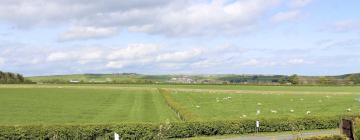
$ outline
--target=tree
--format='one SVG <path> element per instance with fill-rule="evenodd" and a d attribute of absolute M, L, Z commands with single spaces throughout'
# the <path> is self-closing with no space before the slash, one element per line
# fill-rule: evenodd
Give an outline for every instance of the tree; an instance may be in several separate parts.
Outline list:
<path fill-rule="evenodd" d="M 354 84 L 360 84 L 360 74 L 359 73 L 357 74 L 352 74 L 347 78 Z"/>
<path fill-rule="evenodd" d="M 299 84 L 299 77 L 295 74 L 291 75 L 288 79 L 288 80 L 291 84 L 295 85 Z"/>
<path fill-rule="evenodd" d="M 23 83 L 31 83 L 31 81 L 29 80 L 25 80 L 25 78 L 20 74 L 8 72 L 4 72 L 0 71 L 0 83 L 4 84 L 8 84 Z"/>
<path fill-rule="evenodd" d="M 320 77 L 318 80 L 318 83 L 322 85 L 332 85 L 337 84 L 336 81 L 336 79 L 329 77 L 322 76 L 324 77 Z"/>
<path fill-rule="evenodd" d="M 279 83 L 282 84 L 286 84 L 288 81 L 287 77 L 282 76 L 279 80 Z"/>

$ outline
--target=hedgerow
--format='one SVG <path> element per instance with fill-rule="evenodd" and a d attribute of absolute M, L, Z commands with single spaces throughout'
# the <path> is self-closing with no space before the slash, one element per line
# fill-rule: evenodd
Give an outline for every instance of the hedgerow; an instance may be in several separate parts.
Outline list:
<path fill-rule="evenodd" d="M 324 135 L 322 136 L 315 136 L 302 139 L 297 139 L 300 140 L 346 140 L 348 139 L 344 136 L 340 135 Z"/>
<path fill-rule="evenodd" d="M 193 120 L 197 120 L 198 118 L 197 116 L 190 111 L 184 106 L 177 102 L 171 96 L 171 91 L 170 91 L 166 89 L 162 89 L 158 88 L 159 91 L 164 98 L 167 105 L 177 114 L 180 119 L 184 121 Z"/>
<path fill-rule="evenodd" d="M 51 140 L 66 139 L 87 139 L 91 140 L 100 139 L 113 139 L 114 132 L 118 133 L 124 139 L 156 139 L 179 138 L 198 136 L 204 136 L 230 134 L 243 134 L 255 132 L 255 120 L 247 119 L 242 120 L 215 121 L 205 122 L 185 122 L 163 123 L 158 124 L 156 123 L 135 123 L 113 124 L 95 124 L 73 125 L 29 125 L 7 126 L 0 126 L 0 139 L 12 139 L 16 140 L 27 139 L 47 139 Z M 263 119 L 265 120 L 260 119 L 260 132 L 270 132 L 291 131 L 304 130 L 337 128 L 339 121 L 337 117 L 318 117 L 316 118 L 313 117 L 309 118 L 291 118 Z"/>
<path fill-rule="evenodd" d="M 355 140 L 360 140 L 360 118 L 355 118 L 354 121 L 354 133 L 353 131 L 355 138 Z"/>

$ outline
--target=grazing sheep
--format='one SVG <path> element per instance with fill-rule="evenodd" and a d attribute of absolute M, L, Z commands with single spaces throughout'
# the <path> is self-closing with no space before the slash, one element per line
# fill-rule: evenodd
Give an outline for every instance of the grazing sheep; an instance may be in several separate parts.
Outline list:
<path fill-rule="evenodd" d="M 260 110 L 257 110 L 256 116 L 257 115 L 261 114 L 260 113 Z"/>
<path fill-rule="evenodd" d="M 306 113 L 307 115 L 311 113 L 311 111 L 307 111 Z"/>
<path fill-rule="evenodd" d="M 345 110 L 349 111 L 347 112 L 351 112 L 351 108 L 349 108 Z"/>

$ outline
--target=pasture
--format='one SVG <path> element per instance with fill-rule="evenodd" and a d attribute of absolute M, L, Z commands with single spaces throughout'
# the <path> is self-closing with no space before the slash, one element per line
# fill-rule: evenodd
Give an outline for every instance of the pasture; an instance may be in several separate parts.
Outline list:
<path fill-rule="evenodd" d="M 14 86 L 10 85 L 7 87 L 0 87 L 0 124 L 62 124 L 67 123 L 71 124 L 90 123 L 108 123 L 131 122 L 163 122 L 167 120 L 172 121 L 176 121 L 177 119 L 173 112 L 167 107 L 164 100 L 156 90 L 152 89 L 121 89 L 105 88 L 77 87 L 78 88 L 62 86 L 60 87 L 48 86 L 43 87 L 23 86 Z"/>
<path fill-rule="evenodd" d="M 346 114 L 356 114 L 360 113 L 360 102 L 354 100 L 360 97 L 360 92 L 359 87 L 333 87 L 299 86 L 295 87 L 285 86 L 247 86 L 225 85 L 0 85 L 0 124 L 10 125 L 25 124 L 105 124 L 128 122 L 177 122 L 182 120 L 175 114 L 180 111 L 173 107 L 168 103 L 169 98 L 178 105 L 181 105 L 180 109 L 184 109 L 192 113 L 195 117 L 186 119 L 186 121 L 236 120 L 247 118 L 251 119 L 258 118 L 299 117 L 314 116 L 334 116 Z M 166 89 L 169 93 L 170 97 L 166 99 L 159 89 Z"/>

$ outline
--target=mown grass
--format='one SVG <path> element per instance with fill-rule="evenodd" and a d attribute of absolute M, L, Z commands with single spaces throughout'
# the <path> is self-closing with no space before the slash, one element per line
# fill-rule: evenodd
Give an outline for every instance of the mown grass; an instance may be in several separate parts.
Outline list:
<path fill-rule="evenodd" d="M 194 114 L 203 120 L 218 120 L 229 119 L 252 118 L 265 118 L 288 117 L 322 116 L 335 116 L 347 114 L 360 114 L 360 102 L 353 100 L 356 98 L 360 98 L 360 94 L 339 94 L 330 92 L 327 94 L 322 93 L 320 94 L 303 94 L 293 93 L 283 94 L 279 93 L 275 94 L 271 93 L 255 93 L 235 94 L 231 93 L 207 92 L 185 92 L 174 90 L 171 95 L 175 101 L 184 106 Z M 259 114 L 257 110 L 260 110 Z"/>
<path fill-rule="evenodd" d="M 128 85 L 99 85 L 95 84 L 81 85 L 76 84 L 72 85 L 0 85 L 0 124 L 60 124 L 67 123 L 72 124 L 95 123 L 143 122 L 152 122 L 181 121 L 175 112 L 183 110 L 191 116 L 196 116 L 196 119 L 186 118 L 186 121 L 199 120 L 209 121 L 210 120 L 228 120 L 246 118 L 265 118 L 288 117 L 321 116 L 335 116 L 343 114 L 360 114 L 360 102 L 354 101 L 355 98 L 360 98 L 360 87 L 341 86 L 337 87 L 299 86 L 250 86 L 228 85 Z M 159 93 L 158 88 L 171 92 L 165 96 Z M 176 106 L 171 108 L 166 100 L 170 100 L 170 106 L 175 104 Z M 258 110 L 260 110 L 260 114 L 256 115 Z M 305 113 L 310 110 L 309 114 Z"/>
<path fill-rule="evenodd" d="M 177 119 L 176 115 L 167 107 L 163 98 L 156 90 L 148 89 L 106 89 L 102 88 L 98 89 L 74 88 L 58 87 L 60 88 L 0 88 L 0 124 L 7 124 L 11 125 L 16 124 L 42 124 L 83 123 L 108 123 L 131 122 L 155 122 L 176 121 Z"/>

